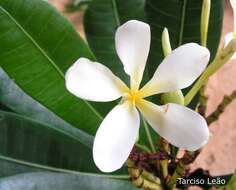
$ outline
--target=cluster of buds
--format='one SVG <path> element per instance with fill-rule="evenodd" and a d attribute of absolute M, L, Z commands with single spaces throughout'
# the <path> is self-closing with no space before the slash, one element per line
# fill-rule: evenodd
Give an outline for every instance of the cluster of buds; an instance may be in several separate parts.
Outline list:
<path fill-rule="evenodd" d="M 171 155 L 166 152 L 162 151 L 157 152 L 155 153 L 151 153 L 141 152 L 135 147 L 134 147 L 129 157 L 129 158 L 137 167 L 142 168 L 146 170 L 154 173 L 158 173 L 157 168 L 157 163 L 158 161 L 167 160 L 171 163 L 173 163 L 169 165 L 171 166 L 172 165 L 173 166 L 175 162 L 175 161 Z"/>

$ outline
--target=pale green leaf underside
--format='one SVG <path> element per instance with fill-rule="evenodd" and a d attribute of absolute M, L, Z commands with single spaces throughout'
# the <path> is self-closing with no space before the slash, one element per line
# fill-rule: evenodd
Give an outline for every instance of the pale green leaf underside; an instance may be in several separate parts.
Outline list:
<path fill-rule="evenodd" d="M 117 180 L 97 177 L 91 176 L 78 175 L 64 174 L 45 172 L 36 172 L 34 173 L 30 173 L 12 176 L 13 177 L 2 178 L 0 181 L 0 186 L 1 190 L 36 190 L 34 189 L 41 190 L 50 190 L 54 189 L 59 190 L 66 190 L 64 189 L 71 190 L 95 190 L 99 189 L 106 190 L 135 190 L 136 188 L 128 181 Z"/>

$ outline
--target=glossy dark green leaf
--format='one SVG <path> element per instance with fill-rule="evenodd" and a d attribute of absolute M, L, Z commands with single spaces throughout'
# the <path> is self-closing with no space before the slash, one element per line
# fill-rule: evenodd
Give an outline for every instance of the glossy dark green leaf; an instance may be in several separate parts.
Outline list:
<path fill-rule="evenodd" d="M 65 18 L 46 2 L 41 0 L 0 0 L 0 24 L 1 32 L 0 37 L 1 41 L 0 46 L 0 65 L 8 74 L 26 93 L 60 117 L 74 126 L 78 127 L 90 134 L 94 134 L 99 124 L 102 119 L 102 115 L 108 111 L 106 104 L 102 106 L 96 106 L 97 110 L 89 103 L 79 99 L 70 94 L 65 88 L 64 73 L 71 64 L 78 58 L 82 56 L 93 59 L 93 56 L 87 46 L 79 36 L 72 26 Z"/>
<path fill-rule="evenodd" d="M 147 22 L 151 25 L 152 33 L 151 51 L 149 57 L 149 61 L 148 66 L 150 75 L 154 72 L 163 59 L 164 58 L 161 43 L 161 37 L 164 27 L 167 27 L 169 31 L 172 48 L 176 48 L 180 45 L 189 42 L 193 42 L 200 43 L 200 23 L 201 15 L 202 1 L 192 0 L 180 0 L 176 1 L 170 0 L 146 0 L 146 8 Z M 211 1 L 211 11 L 209 25 L 209 29 L 207 45 L 211 52 L 211 58 L 213 59 L 216 53 L 220 41 L 222 25 L 224 8 L 224 1 L 220 0 Z"/>
<path fill-rule="evenodd" d="M 43 106 L 34 100 L 26 94 L 0 69 L 0 102 L 4 103 L 3 108 L 5 104 L 6 105 L 13 110 L 34 119 L 34 121 L 37 121 L 50 128 L 50 129 L 58 131 L 63 134 L 68 138 L 73 139 L 84 145 L 90 149 L 90 156 L 92 151 L 91 149 L 93 141 L 93 137 L 84 132 L 79 129 L 72 126 L 60 118 Z M 28 168 L 18 166 L 11 163 L 3 164 L 1 161 L 0 166 L 0 177 L 2 172 L 4 172 L 4 175 L 10 173 L 16 174 L 13 172 L 19 173 L 29 171 L 33 171 Z M 79 152 L 82 160 L 84 154 L 83 150 L 78 145 L 77 150 Z M 126 173 L 126 169 L 120 170 L 116 173 Z M 22 160 L 27 160 L 27 156 L 23 155 Z M 58 159 L 51 155 L 47 155 L 53 157 L 49 159 Z M 88 165 L 86 171 L 89 171 L 90 166 Z M 46 127 L 44 132 L 47 133 Z M 10 151 L 14 152 L 14 148 Z M 70 169 L 76 169 L 75 167 Z M 31 126 L 34 127 L 34 125 Z M 30 134 L 27 135 L 30 136 Z M 86 160 L 86 155 L 85 158 Z M 33 161 L 35 160 L 30 160 Z"/>
<path fill-rule="evenodd" d="M 190 42 L 195 42 L 200 44 L 200 26 L 202 3 L 204 1 L 190 0 L 180 0 L 176 1 L 170 0 L 146 0 L 146 14 L 148 23 L 151 25 L 152 36 L 151 47 L 147 66 L 149 75 L 153 74 L 158 66 L 164 58 L 161 41 L 161 38 L 164 27 L 168 28 L 170 36 L 171 45 L 173 50 L 179 46 L 179 45 Z M 224 1 L 220 0 L 211 1 L 211 10 L 209 24 L 209 28 L 207 46 L 211 53 L 211 60 L 215 57 L 220 41 L 223 18 L 224 10 Z M 189 106 L 194 109 L 198 102 L 198 95 L 194 99 Z M 183 91 L 184 95 L 189 89 L 189 87 Z"/>
<path fill-rule="evenodd" d="M 18 175 L 0 179 L 0 189 L 3 190 L 36 190 L 34 189 L 41 190 L 66 190 L 64 189 L 71 190 L 99 190 L 97 189 L 106 190 L 135 190 L 136 188 L 132 186 L 129 181 L 110 179 L 93 176 L 79 175 L 64 174 L 44 172 L 38 172 L 34 173 L 30 173 Z"/>
<path fill-rule="evenodd" d="M 82 143 L 91 148 L 92 146 L 93 137 L 84 132 L 79 129 L 72 126 L 68 123 L 63 120 L 45 107 L 29 96 L 13 82 L 1 68 L 0 70 L 0 102 L 5 105 L 1 106 L 8 110 L 13 110 L 18 113 L 29 117 L 44 124 L 61 131 L 63 133 L 74 139 L 78 140 Z"/>
<path fill-rule="evenodd" d="M 62 168 L 80 171 L 94 171 L 98 172 L 94 164 L 92 157 L 92 152 L 90 148 L 80 142 L 79 139 L 74 139 L 64 134 L 61 130 L 57 130 L 50 127 L 13 113 L 5 112 L 0 110 L 0 155 L 25 161 L 58 168 Z M 3 169 L 1 166 L 1 170 Z"/>
<path fill-rule="evenodd" d="M 18 163 L 11 160 L 12 158 L 7 157 L 3 156 L 0 155 L 0 178 L 14 175 L 19 174 L 30 172 L 33 172 L 46 171 L 44 170 L 40 168 L 28 166 L 21 164 Z M 49 170 L 45 170 L 47 171 Z"/>
<path fill-rule="evenodd" d="M 116 53 L 115 48 L 115 37 L 114 39 L 116 29 L 122 24 L 129 20 L 133 19 L 144 20 L 144 0 L 97 0 L 90 3 L 85 15 L 84 22 L 86 37 L 90 47 L 93 51 L 98 61 L 107 66 L 118 76 L 127 81 L 128 81 L 128 78 L 124 71 L 123 67 Z"/>

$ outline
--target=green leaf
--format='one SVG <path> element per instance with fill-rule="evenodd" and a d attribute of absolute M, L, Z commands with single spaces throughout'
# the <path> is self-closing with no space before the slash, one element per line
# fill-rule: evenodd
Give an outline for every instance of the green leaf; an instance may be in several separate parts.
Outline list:
<path fill-rule="evenodd" d="M 190 0 L 180 0 L 176 1 L 170 0 L 146 0 L 146 12 L 148 23 L 151 25 L 152 33 L 151 51 L 149 57 L 148 70 L 150 74 L 154 73 L 158 65 L 160 64 L 164 57 L 161 42 L 161 37 L 164 27 L 167 27 L 169 31 L 171 45 L 173 49 L 177 48 L 180 45 L 185 43 L 192 42 L 200 43 L 200 25 L 201 13 L 202 1 Z M 209 25 L 209 29 L 207 45 L 211 52 L 211 60 L 215 57 L 218 47 L 220 41 L 222 25 L 224 9 L 224 1 L 219 0 L 212 1 L 210 18 Z"/>
<path fill-rule="evenodd" d="M 65 88 L 64 79 L 64 73 L 71 64 L 78 58 L 83 56 L 93 59 L 93 56 L 87 46 L 79 36 L 72 26 L 67 20 L 45 1 L 37 0 L 0 0 L 0 24 L 1 32 L 0 36 L 1 40 L 0 47 L 0 64 L 7 73 L 26 93 L 60 117 L 69 123 L 91 134 L 95 134 L 98 125 L 102 119 L 102 115 L 106 113 L 110 107 L 105 105 L 101 106 L 96 106 L 97 110 L 89 103 L 79 99 L 70 94 Z"/>
<path fill-rule="evenodd" d="M 223 188 L 221 189 L 224 190 L 222 189 L 227 190 L 231 190 L 236 189 L 236 172 L 233 174 L 232 175 L 226 186 Z"/>
<path fill-rule="evenodd" d="M 97 0 L 91 2 L 85 14 L 84 23 L 86 35 L 87 40 L 90 46 L 97 58 L 99 62 L 107 66 L 118 76 L 127 82 L 128 82 L 128 78 L 124 71 L 123 66 L 120 61 L 116 53 L 115 46 L 115 34 L 117 27 L 129 20 L 133 19 L 144 20 L 144 0 Z"/>
<path fill-rule="evenodd" d="M 170 36 L 170 41 L 173 50 L 182 44 L 190 42 L 195 42 L 200 44 L 200 23 L 201 17 L 202 1 L 190 0 L 180 0 L 176 1 L 170 0 L 146 0 L 146 14 L 148 23 L 151 25 L 152 38 L 151 45 L 151 50 L 149 56 L 147 67 L 149 75 L 153 75 L 153 74 L 158 66 L 162 61 L 164 57 L 161 40 L 162 34 L 164 27 L 168 28 Z M 215 56 L 219 45 L 221 34 L 224 11 L 224 1 L 220 0 L 215 0 L 211 2 L 211 11 L 210 15 L 208 36 L 207 45 L 211 53 L 211 61 Z M 198 96 L 195 96 L 194 100 L 191 103 L 190 107 L 195 108 L 198 102 Z M 182 91 L 185 95 L 189 88 L 188 88 Z"/>
<path fill-rule="evenodd" d="M 41 170 L 45 166 L 55 167 L 57 168 L 75 170 L 73 171 L 93 172 L 100 173 L 95 166 L 92 156 L 91 145 L 92 147 L 92 137 L 87 135 L 68 125 L 68 124 L 63 127 L 58 127 L 43 124 L 34 120 L 12 113 L 1 111 L 0 112 L 0 176 L 12 175 L 24 172 L 35 171 Z M 123 174 L 127 173 L 127 169 L 125 167 L 115 173 Z M 43 167 L 35 166 L 31 164 L 39 164 L 44 165 Z"/>
<path fill-rule="evenodd" d="M 79 129 L 72 126 L 68 123 L 63 120 L 52 112 L 29 96 L 12 81 L 0 67 L 0 101 L 4 105 L 0 108 L 9 111 L 9 109 L 26 116 L 37 121 L 57 130 L 59 130 L 63 133 L 74 139 L 78 140 L 82 143 L 91 148 L 92 146 L 93 137 L 84 132 Z"/>
<path fill-rule="evenodd" d="M 0 169 L 1 167 L 0 174 L 0 178 L 3 177 L 10 176 L 23 173 L 34 172 L 44 171 L 51 172 L 57 172 L 70 174 L 79 175 L 86 175 L 100 177 L 116 179 L 129 179 L 129 175 L 126 174 L 128 173 L 120 174 L 108 174 L 96 173 L 84 172 L 66 169 L 61 168 L 57 168 L 50 166 L 43 165 L 35 163 L 25 161 L 8 157 L 0 155 Z"/>
<path fill-rule="evenodd" d="M 99 189 L 106 190 L 134 190 L 138 188 L 133 187 L 129 181 L 110 179 L 92 176 L 80 175 L 61 174 L 57 173 L 41 172 L 37 172 L 35 173 L 30 173 L 12 176 L 13 177 L 2 178 L 0 181 L 0 189 L 3 190 L 36 190 L 34 189 L 41 190 L 50 190 L 54 189 L 59 190 L 95 190 Z"/>
<path fill-rule="evenodd" d="M 98 172 L 92 158 L 92 152 L 90 148 L 80 142 L 78 137 L 77 139 L 72 138 L 65 134 L 60 129 L 53 128 L 48 125 L 44 125 L 22 116 L 12 113 L 0 111 L 0 156 L 8 157 L 48 166 L 73 170 L 82 171 L 94 171 Z M 1 166 L 1 170 L 3 169 Z"/>
<path fill-rule="evenodd" d="M 10 176 L 23 173 L 32 172 L 44 171 L 43 169 L 35 167 L 31 167 L 27 165 L 28 166 L 16 163 L 18 162 L 13 162 L 11 159 L 13 158 L 5 157 L 0 155 L 0 178 L 8 176 Z"/>

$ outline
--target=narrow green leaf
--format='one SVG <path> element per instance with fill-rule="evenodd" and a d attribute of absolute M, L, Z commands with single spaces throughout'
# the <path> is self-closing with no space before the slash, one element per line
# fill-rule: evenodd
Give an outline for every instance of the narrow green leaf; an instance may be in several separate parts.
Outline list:
<path fill-rule="evenodd" d="M 30 172 L 41 171 L 57 172 L 71 174 L 79 175 L 83 175 L 99 177 L 115 179 L 129 179 L 129 175 L 127 174 L 106 174 L 98 173 L 84 172 L 66 169 L 53 167 L 25 161 L 8 157 L 0 155 L 0 168 L 3 170 L 0 170 L 0 177 L 4 177 L 13 175 L 18 174 Z"/>
<path fill-rule="evenodd" d="M 74 139 L 63 133 L 59 130 L 54 129 L 47 125 L 42 124 L 16 114 L 2 111 L 0 111 L 0 155 L 43 165 L 80 171 L 94 171 L 98 172 L 92 158 L 92 153 L 90 148 L 80 142 L 79 139 Z M 1 169 L 1 170 L 5 169 L 2 164 Z M 9 171 L 2 171 L 7 173 Z"/>
<path fill-rule="evenodd" d="M 67 20 L 45 1 L 39 0 L 2 0 L 0 3 L 0 24 L 1 32 L 0 37 L 1 41 L 0 46 L 0 65 L 8 74 L 26 93 L 60 117 L 71 124 L 91 134 L 95 134 L 97 128 L 102 119 L 102 115 L 106 113 L 110 108 L 107 104 L 100 106 L 93 106 L 89 103 L 79 99 L 70 94 L 65 88 L 64 73 L 71 64 L 79 57 L 87 57 L 93 59 L 93 56 L 87 46 L 79 36 L 71 25 Z"/>
<path fill-rule="evenodd" d="M 80 190 L 78 189 L 85 190 L 95 190 L 99 189 L 106 190 L 135 190 L 136 188 L 132 186 L 129 181 L 109 179 L 98 177 L 82 175 L 76 175 L 64 174 L 44 172 L 38 172 L 34 173 L 30 173 L 12 176 L 13 177 L 2 178 L 0 181 L 0 189 L 3 190 L 36 190 L 34 189 L 41 190 L 50 190 L 54 189 L 59 190 Z"/>
<path fill-rule="evenodd" d="M 195 42 L 200 44 L 200 29 L 201 17 L 202 1 L 190 0 L 180 0 L 176 1 L 170 0 L 146 0 L 146 14 L 148 23 L 151 25 L 152 38 L 151 45 L 151 50 L 150 52 L 147 66 L 149 75 L 153 75 L 153 74 L 158 66 L 164 58 L 161 39 L 162 33 L 165 27 L 169 30 L 171 46 L 174 49 L 182 44 L 190 42 Z M 220 40 L 221 34 L 224 11 L 224 1 L 220 0 L 214 0 L 211 4 L 211 11 L 210 15 L 208 36 L 207 45 L 211 53 L 211 60 L 213 60 L 217 52 Z M 195 108 L 198 102 L 198 96 L 196 96 L 189 107 Z M 189 89 L 189 87 L 183 91 L 184 95 Z"/>
<path fill-rule="evenodd" d="M 147 20 L 151 26 L 152 32 L 152 38 L 151 49 L 148 66 L 150 75 L 154 73 L 158 65 L 160 64 L 164 57 L 162 48 L 161 43 L 161 38 L 164 27 L 168 28 L 170 35 L 170 39 L 171 45 L 173 49 L 177 48 L 179 45 L 190 42 L 195 42 L 200 44 L 200 21 L 201 17 L 202 1 L 190 0 L 181 0 L 177 1 L 169 0 L 146 0 L 146 10 Z M 224 1 L 219 0 L 212 1 L 210 18 L 209 27 L 207 46 L 211 52 L 211 59 L 213 59 L 217 51 L 220 40 L 221 34 L 222 25 L 224 9 Z"/>
<path fill-rule="evenodd" d="M 58 130 L 68 136 L 79 141 L 83 144 L 91 148 L 92 148 L 93 137 L 84 132 L 79 129 L 72 126 L 68 123 L 63 120 L 45 107 L 29 96 L 12 81 L 0 67 L 0 100 L 7 111 L 12 110 L 28 117 L 46 125 L 53 129 Z"/>
<path fill-rule="evenodd" d="M 2 156 L 0 154 L 0 178 L 14 175 L 24 173 L 31 172 L 35 172 L 44 171 L 43 169 L 36 167 L 32 167 L 24 165 L 11 161 L 9 160 L 13 159 L 8 157 Z"/>
<path fill-rule="evenodd" d="M 86 35 L 87 40 L 90 46 L 97 58 L 99 62 L 109 67 L 116 75 L 120 77 L 127 82 L 128 78 L 124 71 L 123 66 L 120 61 L 116 53 L 115 46 L 115 32 L 117 28 L 122 24 L 129 20 L 133 19 L 142 20 L 144 19 L 144 0 L 128 0 L 130 1 L 122 0 L 97 0 L 91 2 L 85 14 L 84 23 Z"/>

